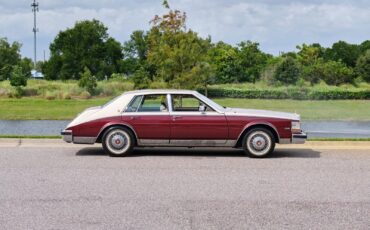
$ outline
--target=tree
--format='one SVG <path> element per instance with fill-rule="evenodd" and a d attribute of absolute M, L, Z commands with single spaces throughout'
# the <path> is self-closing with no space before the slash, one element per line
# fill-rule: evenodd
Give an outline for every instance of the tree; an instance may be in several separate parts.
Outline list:
<path fill-rule="evenodd" d="M 84 71 L 81 75 L 81 77 L 78 83 L 79 87 L 84 88 L 85 88 L 92 96 L 97 86 L 96 78 L 92 75 L 91 71 L 86 67 L 85 66 Z"/>
<path fill-rule="evenodd" d="M 341 62 L 349 67 L 354 67 L 356 66 L 356 62 L 361 53 L 361 51 L 360 46 L 354 44 L 350 44 L 346 42 L 342 41 L 341 41 L 334 43 L 331 48 L 326 49 L 325 55 L 324 55 L 326 60 L 340 61 Z"/>
<path fill-rule="evenodd" d="M 195 88 L 199 82 L 200 77 L 194 73 L 202 70 L 196 70 L 199 69 L 206 68 L 205 62 L 207 62 L 207 55 L 211 45 L 210 39 L 204 39 L 199 37 L 196 33 L 191 30 L 187 30 L 185 24 L 186 18 L 186 14 L 180 11 L 171 9 L 168 13 L 162 16 L 156 15 L 151 22 L 153 26 L 150 31 L 148 37 L 149 41 L 148 60 L 148 64 L 155 66 L 155 76 L 156 80 L 161 80 L 167 83 L 170 87 L 177 88 Z M 186 85 L 184 85 L 184 79 L 186 79 Z"/>
<path fill-rule="evenodd" d="M 369 49 L 357 60 L 356 71 L 362 78 L 364 80 L 369 83 L 370 83 L 370 49 Z"/>
<path fill-rule="evenodd" d="M 214 68 L 215 74 L 215 83 L 229 83 L 240 82 L 240 80 L 244 78 L 244 72 L 240 62 L 239 63 L 238 51 L 236 48 L 228 44 L 221 42 L 219 42 L 209 50 L 208 54 L 210 61 Z"/>
<path fill-rule="evenodd" d="M 295 84 L 299 78 L 301 70 L 299 65 L 295 59 L 289 56 L 288 56 L 278 65 L 275 71 L 274 76 L 275 81 L 282 83 L 286 85 Z"/>
<path fill-rule="evenodd" d="M 266 66 L 268 59 L 272 57 L 271 56 L 264 53 L 259 49 L 259 43 L 251 42 L 252 41 L 248 41 L 246 42 L 242 42 L 238 44 L 238 56 L 240 64 L 244 71 L 243 77 L 238 81 L 241 82 L 246 81 L 255 83 L 255 81 L 259 79 L 262 69 Z"/>
<path fill-rule="evenodd" d="M 21 60 L 20 50 L 21 46 L 21 44 L 17 42 L 13 42 L 12 44 L 9 43 L 6 38 L 0 38 L 0 81 L 2 81 L 10 78 L 12 72 L 13 66 L 18 65 Z"/>
<path fill-rule="evenodd" d="M 50 47 L 51 56 L 48 62 L 43 65 L 43 72 L 46 79 L 60 79 L 64 80 L 71 79 L 79 79 L 84 67 L 88 67 L 92 74 L 100 79 L 104 79 L 105 76 L 110 76 L 111 74 L 119 71 L 120 63 L 123 57 L 121 44 L 107 34 L 107 28 L 100 21 L 93 19 L 95 20 L 89 21 L 89 20 L 77 22 L 74 27 L 60 32 L 59 33 L 51 44 Z"/>
<path fill-rule="evenodd" d="M 354 77 L 354 72 L 352 68 L 346 66 L 344 63 L 335 61 L 329 61 L 324 64 L 323 69 L 323 74 L 321 78 L 328 84 L 331 85 L 339 85 L 345 83 L 353 83 Z"/>
<path fill-rule="evenodd" d="M 27 84 L 27 77 L 24 73 L 24 72 L 20 66 L 14 66 L 12 69 L 12 71 L 10 77 L 10 82 L 11 86 L 15 87 L 16 91 L 16 95 L 17 97 L 21 97 L 22 93 L 22 86 L 26 86 Z"/>

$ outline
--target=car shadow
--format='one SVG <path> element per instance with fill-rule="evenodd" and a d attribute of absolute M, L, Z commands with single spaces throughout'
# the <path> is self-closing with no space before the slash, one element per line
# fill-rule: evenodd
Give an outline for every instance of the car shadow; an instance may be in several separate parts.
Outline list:
<path fill-rule="evenodd" d="M 128 157 L 158 156 L 167 157 L 175 157 L 179 156 L 186 157 L 245 157 L 244 151 L 239 149 L 211 148 L 136 148 Z M 266 159 L 273 158 L 320 158 L 321 152 L 310 149 L 277 149 Z M 102 148 L 96 147 L 88 147 L 79 150 L 76 154 L 76 156 L 103 156 L 107 155 Z"/>

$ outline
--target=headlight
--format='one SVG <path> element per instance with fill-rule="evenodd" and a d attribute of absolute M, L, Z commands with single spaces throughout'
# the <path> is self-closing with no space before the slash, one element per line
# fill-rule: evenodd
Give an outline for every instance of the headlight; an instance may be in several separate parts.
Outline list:
<path fill-rule="evenodd" d="M 299 121 L 292 121 L 291 125 L 291 129 L 292 133 L 300 133 L 301 131 L 301 126 Z"/>

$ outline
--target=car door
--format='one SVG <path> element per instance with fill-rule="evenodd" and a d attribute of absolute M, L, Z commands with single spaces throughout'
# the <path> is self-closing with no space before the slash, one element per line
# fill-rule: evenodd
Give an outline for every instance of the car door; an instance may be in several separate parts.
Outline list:
<path fill-rule="evenodd" d="M 207 145 L 211 146 L 219 144 L 225 143 L 228 138 L 228 127 L 225 115 L 216 111 L 192 94 L 171 94 L 171 108 L 170 112 L 171 120 L 171 132 L 170 143 L 176 145 L 176 143 L 192 146 L 203 145 Z M 205 106 L 205 111 L 199 111 L 201 106 Z"/>
<path fill-rule="evenodd" d="M 170 115 L 168 109 L 168 95 L 164 94 L 150 94 L 146 95 L 139 95 L 134 97 L 122 115 L 122 120 L 132 126 L 135 131 L 137 135 L 139 144 L 155 144 L 153 145 L 167 144 L 169 143 L 170 135 Z"/>

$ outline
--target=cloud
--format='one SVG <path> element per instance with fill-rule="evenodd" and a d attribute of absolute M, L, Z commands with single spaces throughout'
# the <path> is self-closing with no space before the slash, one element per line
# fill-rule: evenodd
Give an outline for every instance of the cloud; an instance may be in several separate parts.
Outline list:
<path fill-rule="evenodd" d="M 319 42 L 327 47 L 337 40 L 345 40 L 349 42 L 357 43 L 370 38 L 370 31 L 366 29 L 370 23 L 370 4 L 364 0 L 326 0 L 322 1 L 316 0 L 305 1 L 275 0 L 246 1 L 236 0 L 204 0 L 200 1 L 194 0 L 176 0 L 170 1 L 172 7 L 186 11 L 188 16 L 188 26 L 204 37 L 210 35 L 214 41 L 223 41 L 234 44 L 244 40 L 251 40 L 260 42 L 262 49 L 267 52 L 277 54 L 281 51 L 294 50 L 296 45 L 303 43 Z M 40 10 L 38 14 L 39 40 L 39 53 L 48 49 L 49 44 L 59 31 L 73 26 L 76 21 L 95 18 L 102 21 L 109 29 L 109 34 L 121 42 L 128 39 L 133 30 L 149 28 L 149 20 L 156 14 L 160 14 L 164 12 L 160 1 L 144 0 L 140 1 L 130 0 L 123 1 L 115 0 L 82 0 L 78 1 L 66 0 L 62 1 L 58 0 L 40 1 Z M 0 0 L 0 37 L 7 37 L 12 41 L 16 40 L 23 43 L 22 54 L 31 57 L 33 48 L 32 36 L 33 19 L 30 5 L 31 1 L 8 1 Z"/>

